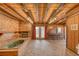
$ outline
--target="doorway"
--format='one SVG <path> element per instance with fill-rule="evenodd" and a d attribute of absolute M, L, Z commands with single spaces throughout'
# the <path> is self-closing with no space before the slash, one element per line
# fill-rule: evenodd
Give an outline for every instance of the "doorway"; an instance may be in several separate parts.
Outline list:
<path fill-rule="evenodd" d="M 36 33 L 36 39 L 44 39 L 45 37 L 45 27 L 43 26 L 37 26 L 35 27 Z"/>

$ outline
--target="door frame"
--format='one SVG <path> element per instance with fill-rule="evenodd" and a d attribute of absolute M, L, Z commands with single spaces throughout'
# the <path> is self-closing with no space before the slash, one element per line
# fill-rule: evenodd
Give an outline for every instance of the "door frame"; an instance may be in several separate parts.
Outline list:
<path fill-rule="evenodd" d="M 32 30 L 32 39 L 36 39 L 36 28 L 35 30 L 36 25 L 33 25 Z M 45 35 L 44 33 L 45 38 L 43 39 L 47 39 L 47 26 L 44 26 L 45 28 Z M 44 25 L 40 25 L 42 26 Z M 38 26 L 38 25 L 37 24 L 37 26 Z"/>

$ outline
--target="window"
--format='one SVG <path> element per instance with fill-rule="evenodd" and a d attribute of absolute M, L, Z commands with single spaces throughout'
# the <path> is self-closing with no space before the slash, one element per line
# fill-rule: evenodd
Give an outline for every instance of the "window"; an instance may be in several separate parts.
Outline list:
<path fill-rule="evenodd" d="M 60 27 L 57 28 L 57 33 L 62 33 L 62 28 Z"/>
<path fill-rule="evenodd" d="M 37 26 L 36 29 L 36 38 L 44 38 L 45 36 L 45 27 L 43 26 Z"/>

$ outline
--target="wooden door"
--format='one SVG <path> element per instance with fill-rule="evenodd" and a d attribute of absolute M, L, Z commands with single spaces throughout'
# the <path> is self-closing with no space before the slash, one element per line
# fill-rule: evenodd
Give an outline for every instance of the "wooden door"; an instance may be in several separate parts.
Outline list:
<path fill-rule="evenodd" d="M 67 48 L 71 49 L 72 51 L 76 50 L 74 48 L 74 31 L 72 30 L 72 26 L 74 23 L 74 18 L 73 17 L 69 17 L 67 20 Z"/>
<path fill-rule="evenodd" d="M 74 38 L 75 42 L 75 46 L 74 49 L 75 47 L 75 52 L 77 52 L 76 46 L 78 45 L 79 39 L 79 27 L 78 29 L 79 23 L 79 17 L 77 13 L 74 17 L 75 17 L 74 21 L 74 25 L 75 23 L 77 27 L 75 31 L 74 30 L 75 36 L 75 40 Z"/>

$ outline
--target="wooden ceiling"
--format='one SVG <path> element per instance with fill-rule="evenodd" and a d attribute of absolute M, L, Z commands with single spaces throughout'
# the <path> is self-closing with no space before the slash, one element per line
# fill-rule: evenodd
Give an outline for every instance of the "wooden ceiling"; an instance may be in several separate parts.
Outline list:
<path fill-rule="evenodd" d="M 66 14 L 70 15 L 69 14 L 69 12 L 73 10 L 77 7 L 79 7 L 79 4 L 72 4 L 74 3 L 70 4 L 64 4 L 50 3 L 0 3 L 0 14 L 2 14 L 10 18 L 20 21 L 26 22 L 27 23 L 28 22 L 32 24 L 49 24 L 56 23 L 60 20 L 64 18 L 65 18 Z M 57 20 L 54 20 L 55 19 Z"/>

